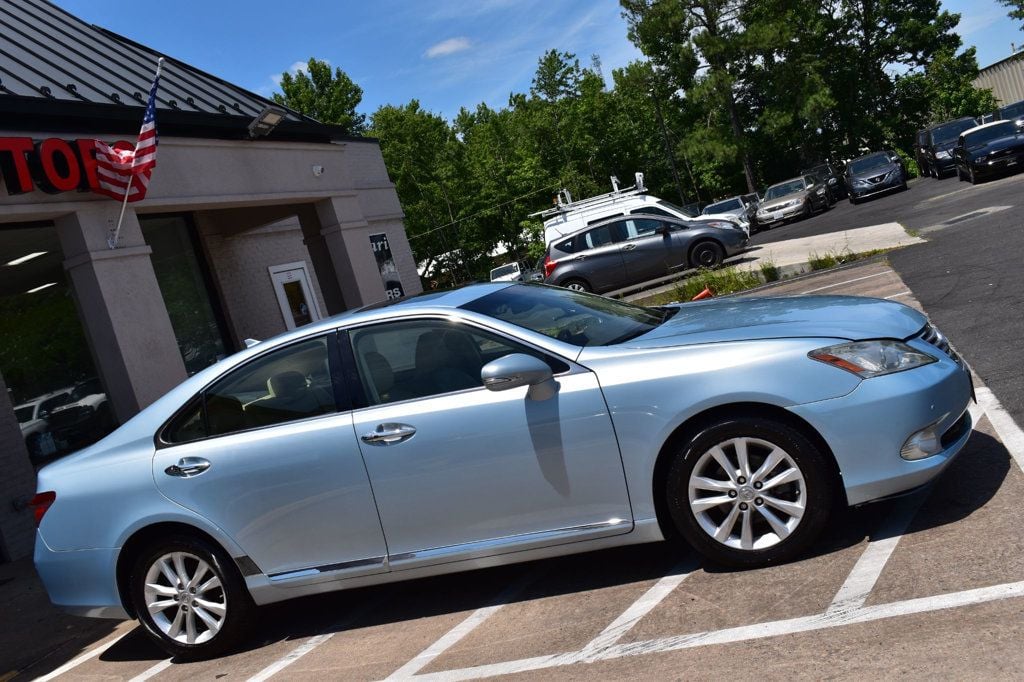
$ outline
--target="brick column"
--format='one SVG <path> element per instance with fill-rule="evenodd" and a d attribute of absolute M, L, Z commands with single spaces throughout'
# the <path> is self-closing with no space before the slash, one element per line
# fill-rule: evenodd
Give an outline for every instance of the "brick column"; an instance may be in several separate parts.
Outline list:
<path fill-rule="evenodd" d="M 64 266 L 70 278 L 80 316 L 97 368 L 103 379 L 116 417 L 122 423 L 187 377 L 184 365 L 150 259 L 151 248 L 145 244 L 135 213 L 130 209 L 125 213 L 119 249 L 110 250 L 107 244 L 108 231 L 115 225 L 120 206 L 114 202 L 103 202 L 55 220 L 65 259 Z"/>
<path fill-rule="evenodd" d="M 0 477 L 0 561 L 5 559 L 14 560 L 31 554 L 35 532 L 31 512 L 20 506 L 35 493 L 36 479 L 20 429 L 15 417 L 5 382 L 0 374 L 0 469 L 3 473 Z"/>

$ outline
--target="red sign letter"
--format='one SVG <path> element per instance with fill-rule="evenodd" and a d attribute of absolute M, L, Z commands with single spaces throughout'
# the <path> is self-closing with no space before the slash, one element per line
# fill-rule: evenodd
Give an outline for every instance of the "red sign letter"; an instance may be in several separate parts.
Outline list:
<path fill-rule="evenodd" d="M 7 138 L 0 137 L 0 173 L 3 174 L 8 194 L 13 195 L 20 194 L 32 191 L 33 187 L 32 180 L 26 155 L 33 150 L 32 139 L 27 137 Z M 7 151 L 10 156 L 2 153 Z"/>

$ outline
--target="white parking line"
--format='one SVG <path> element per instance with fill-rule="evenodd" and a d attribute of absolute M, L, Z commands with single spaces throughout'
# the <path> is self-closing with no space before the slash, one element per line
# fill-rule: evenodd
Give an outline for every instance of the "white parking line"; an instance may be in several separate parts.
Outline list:
<path fill-rule="evenodd" d="M 143 682 L 164 671 L 172 665 L 172 659 L 167 659 L 156 664 L 142 673 L 130 679 L 129 682 Z"/>
<path fill-rule="evenodd" d="M 263 682 L 292 664 L 324 643 L 343 630 L 349 625 L 372 609 L 380 605 L 380 601 L 370 601 L 351 611 L 343 618 L 330 627 L 331 631 L 310 638 L 281 658 L 254 675 L 248 678 L 247 682 Z"/>
<path fill-rule="evenodd" d="M 47 682 L 60 676 L 80 665 L 100 655 L 119 641 L 131 631 L 122 634 L 66 663 L 50 673 L 42 677 L 36 678 L 35 682 Z"/>
<path fill-rule="evenodd" d="M 490 605 L 478 609 L 464 620 L 446 633 L 426 649 L 386 678 L 388 680 L 409 679 L 439 656 L 469 634 L 509 602 L 540 575 L 540 569 L 533 569 L 522 576 L 498 595 Z"/>
<path fill-rule="evenodd" d="M 829 289 L 864 280 L 876 277 L 896 274 L 891 270 L 886 270 L 886 271 L 873 274 L 852 279 L 812 289 L 802 292 L 802 294 L 808 294 Z"/>
<path fill-rule="evenodd" d="M 1021 469 L 1024 471 L 1024 433 L 988 387 L 979 385 L 975 391 L 979 405 L 984 411 L 1006 449 Z"/>
<path fill-rule="evenodd" d="M 908 295 L 912 295 L 912 293 L 909 289 L 905 291 L 899 293 L 884 297 L 885 300 L 888 300 Z"/>
<path fill-rule="evenodd" d="M 667 575 L 663 577 L 625 611 L 583 648 L 583 652 L 598 652 L 616 643 L 619 639 L 668 596 L 687 577 L 696 569 L 696 561 L 686 561 L 675 566 Z"/>
<path fill-rule="evenodd" d="M 870 541 L 825 613 L 832 614 L 861 608 L 869 595 L 901 538 L 927 496 L 921 493 L 897 501 L 897 508 L 892 511 L 876 534 L 880 539 Z"/>
<path fill-rule="evenodd" d="M 415 677 L 418 681 L 440 680 L 449 681 L 475 679 L 570 665 L 586 661 L 590 662 L 673 651 L 689 648 L 745 641 L 832 628 L 908 615 L 932 612 L 1014 598 L 1024 597 L 1024 581 L 855 609 L 839 613 L 817 615 L 683 635 L 612 646 L 596 656 L 585 658 L 583 650 L 434 673 Z"/>

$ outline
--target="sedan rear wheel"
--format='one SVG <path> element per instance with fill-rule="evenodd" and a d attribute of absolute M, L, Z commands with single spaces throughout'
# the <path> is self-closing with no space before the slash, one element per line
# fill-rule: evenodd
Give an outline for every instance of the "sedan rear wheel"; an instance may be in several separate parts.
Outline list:
<path fill-rule="evenodd" d="M 142 552 L 131 577 L 131 588 L 137 614 L 149 635 L 171 655 L 184 659 L 196 659 L 220 655 L 238 642 L 252 619 L 253 603 L 240 577 L 222 552 L 197 539 L 181 537 L 158 542 Z"/>
<path fill-rule="evenodd" d="M 669 475 L 669 505 L 678 531 L 700 552 L 720 564 L 738 567 L 753 567 L 786 561 L 805 550 L 823 528 L 832 505 L 833 485 L 824 457 L 804 435 L 786 424 L 757 418 L 738 418 L 721 422 L 701 432 L 674 460 Z"/>
<path fill-rule="evenodd" d="M 579 279 L 572 279 L 565 282 L 563 286 L 568 289 L 581 292 L 588 292 L 591 290 L 587 283 Z"/>

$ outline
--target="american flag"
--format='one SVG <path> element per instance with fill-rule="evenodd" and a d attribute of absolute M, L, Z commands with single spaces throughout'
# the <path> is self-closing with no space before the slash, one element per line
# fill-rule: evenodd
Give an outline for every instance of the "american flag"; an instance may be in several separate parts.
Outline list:
<path fill-rule="evenodd" d="M 94 191 L 124 202 L 127 193 L 127 202 L 134 202 L 144 198 L 155 165 L 158 141 L 155 116 L 156 112 L 156 98 L 163 59 L 161 59 L 150 91 L 141 129 L 134 149 L 115 148 L 99 140 L 94 140 L 96 152 L 96 169 L 98 186 Z"/>

